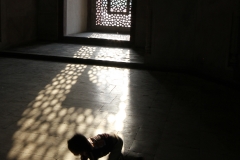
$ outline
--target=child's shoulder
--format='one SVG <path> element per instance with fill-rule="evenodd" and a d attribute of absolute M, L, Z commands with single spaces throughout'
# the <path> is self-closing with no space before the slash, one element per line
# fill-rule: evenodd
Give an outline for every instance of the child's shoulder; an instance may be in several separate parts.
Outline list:
<path fill-rule="evenodd" d="M 92 143 L 96 143 L 103 140 L 104 141 L 108 142 L 115 141 L 116 138 L 117 140 L 117 136 L 113 133 L 102 133 L 100 134 L 99 134 L 93 137 L 89 138 L 92 142 Z"/>
<path fill-rule="evenodd" d="M 98 134 L 98 136 L 104 139 L 117 139 L 120 137 L 114 133 L 101 133 L 103 134 Z"/>
<path fill-rule="evenodd" d="M 110 137 L 109 136 L 109 134 L 105 133 L 101 133 L 103 134 L 99 134 L 90 138 L 91 140 L 96 141 Z"/>

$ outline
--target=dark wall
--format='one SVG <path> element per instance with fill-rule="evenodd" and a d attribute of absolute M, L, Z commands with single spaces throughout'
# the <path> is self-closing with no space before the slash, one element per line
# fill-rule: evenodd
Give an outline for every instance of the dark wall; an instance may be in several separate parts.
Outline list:
<path fill-rule="evenodd" d="M 194 47 L 196 20 L 196 12 L 198 3 L 197 0 L 152 0 L 153 19 L 152 36 L 152 52 L 148 59 L 151 64 L 155 66 L 161 67 L 174 68 L 178 68 L 180 67 L 185 69 L 193 65 L 192 61 L 194 57 Z"/>
<path fill-rule="evenodd" d="M 136 27 L 134 35 L 135 33 L 135 41 L 134 39 L 135 43 L 135 47 L 145 47 L 146 39 L 146 24 L 147 26 L 146 21 L 147 23 L 146 17 L 147 19 L 146 15 L 146 11 L 147 7 L 146 9 L 147 1 L 145 0 L 136 0 Z"/>
<path fill-rule="evenodd" d="M 233 68 L 229 66 L 228 61 L 231 45 L 232 36 L 239 36 L 236 34 L 232 34 L 232 28 L 236 27 L 233 23 L 233 14 L 238 14 L 239 9 L 238 6 L 238 0 L 159 0 L 152 0 L 153 19 L 152 36 L 152 53 L 147 56 L 147 63 L 152 66 L 163 68 L 179 69 L 196 71 L 223 78 L 229 77 L 233 78 Z"/>
<path fill-rule="evenodd" d="M 39 0 L 37 4 L 38 6 L 38 24 L 37 22 L 38 28 L 38 33 L 37 31 L 38 39 L 41 40 L 57 40 L 58 38 L 58 21 L 59 23 L 58 14 L 58 6 L 59 0 Z"/>
<path fill-rule="evenodd" d="M 36 0 L 1 0 L 1 36 L 0 49 L 29 42 L 36 40 L 37 22 L 37 9 Z"/>
<path fill-rule="evenodd" d="M 236 19 L 234 17 L 238 14 L 239 10 L 237 0 L 220 0 L 216 1 L 212 0 L 209 1 L 205 0 L 201 0 L 198 7 L 196 26 L 195 54 L 195 68 L 205 73 L 209 73 L 213 74 L 217 76 L 221 75 L 221 77 L 231 77 L 233 73 L 233 66 L 230 66 L 229 61 L 229 57 L 231 53 L 231 48 L 234 42 L 232 41 L 233 37 L 237 37 L 238 36 L 233 29 L 235 28 L 236 23 L 232 23 Z"/>

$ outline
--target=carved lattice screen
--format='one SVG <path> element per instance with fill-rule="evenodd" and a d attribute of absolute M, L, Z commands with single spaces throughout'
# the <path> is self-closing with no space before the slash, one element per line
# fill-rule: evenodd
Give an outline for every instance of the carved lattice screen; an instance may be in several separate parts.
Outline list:
<path fill-rule="evenodd" d="M 96 25 L 99 26 L 119 27 L 131 27 L 131 14 L 132 4 L 132 0 L 96 0 Z"/>

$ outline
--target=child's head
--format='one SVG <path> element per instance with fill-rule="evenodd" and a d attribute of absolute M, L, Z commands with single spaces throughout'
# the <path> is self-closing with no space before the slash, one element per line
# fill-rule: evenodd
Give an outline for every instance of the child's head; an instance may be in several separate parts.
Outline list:
<path fill-rule="evenodd" d="M 72 138 L 68 140 L 68 148 L 74 155 L 78 155 L 85 152 L 91 151 L 92 148 L 90 143 L 84 135 L 80 134 L 75 134 Z"/>

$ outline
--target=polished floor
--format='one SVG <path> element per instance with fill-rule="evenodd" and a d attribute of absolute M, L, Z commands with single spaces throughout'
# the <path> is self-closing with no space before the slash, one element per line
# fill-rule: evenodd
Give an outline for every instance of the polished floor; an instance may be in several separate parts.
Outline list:
<path fill-rule="evenodd" d="M 89 38 L 104 39 L 110 40 L 125 41 L 130 41 L 130 35 L 128 34 L 113 33 L 109 33 L 93 32 L 81 32 L 83 33 L 71 34 L 66 36 L 73 37 L 80 37 Z"/>
<path fill-rule="evenodd" d="M 239 118 L 240 108 L 239 91 L 222 85 L 199 78 L 179 73 L 145 71 L 132 69 L 108 67 L 93 65 L 73 64 L 15 59 L 0 58 L 0 143 L 0 160 L 73 160 L 77 159 L 67 149 L 66 142 L 74 133 L 79 132 L 89 137 L 104 132 L 114 132 L 123 138 L 125 160 L 137 157 L 142 157 L 147 160 L 238 160 L 240 156 L 240 122 Z"/>
<path fill-rule="evenodd" d="M 93 45 L 70 44 L 66 43 L 51 43 L 41 42 L 37 42 L 35 43 L 8 49 L 7 52 L 14 52 L 19 53 L 20 56 L 22 54 L 20 53 L 36 55 L 41 55 L 47 57 L 65 57 L 73 59 L 88 59 L 97 61 L 114 62 L 112 61 L 116 62 L 127 63 L 127 64 L 132 63 L 143 64 L 144 62 L 143 56 L 144 52 L 145 51 L 139 50 L 140 49 L 136 50 L 130 48 L 112 47 L 105 47 Z"/>

